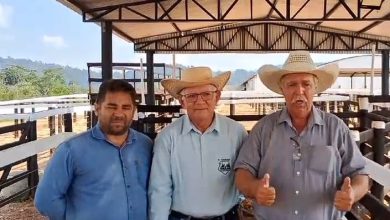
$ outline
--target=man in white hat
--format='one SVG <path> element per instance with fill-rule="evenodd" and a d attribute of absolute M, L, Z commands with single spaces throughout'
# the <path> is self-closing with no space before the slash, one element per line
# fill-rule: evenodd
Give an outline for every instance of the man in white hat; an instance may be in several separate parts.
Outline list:
<path fill-rule="evenodd" d="M 149 190 L 150 211 L 149 216 L 151 220 L 207 219 L 217 219 L 234 220 L 238 219 L 237 212 L 237 205 L 239 201 L 239 194 L 234 184 L 234 173 L 232 168 L 240 147 L 247 133 L 243 126 L 237 122 L 214 112 L 215 107 L 221 96 L 221 91 L 231 76 L 229 71 L 213 78 L 211 69 L 206 67 L 195 67 L 187 69 L 183 72 L 181 80 L 173 79 L 166 79 L 161 82 L 163 86 L 171 95 L 179 100 L 183 108 L 187 110 L 187 114 L 178 119 L 161 131 L 155 140 L 154 153 L 151 172 Z"/>
<path fill-rule="evenodd" d="M 274 220 L 295 219 L 335 220 L 341 218 L 346 212 L 350 210 L 352 205 L 368 192 L 368 179 L 365 169 L 365 161 L 351 136 L 348 128 L 340 119 L 333 115 L 322 111 L 313 106 L 313 96 L 317 93 L 324 91 L 331 86 L 338 76 L 338 66 L 326 66 L 320 69 L 316 68 L 308 52 L 304 51 L 293 51 L 281 69 L 267 64 L 259 69 L 259 76 L 263 83 L 271 90 L 284 96 L 286 101 L 286 107 L 282 110 L 262 118 L 255 126 L 244 143 L 235 164 L 237 188 L 247 197 L 255 201 L 254 210 L 257 219 L 270 219 Z"/>

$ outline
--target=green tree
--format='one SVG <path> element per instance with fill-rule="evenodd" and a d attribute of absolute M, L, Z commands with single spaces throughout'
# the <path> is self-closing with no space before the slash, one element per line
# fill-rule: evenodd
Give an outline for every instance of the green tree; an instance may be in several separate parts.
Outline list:
<path fill-rule="evenodd" d="M 64 95 L 69 94 L 69 90 L 66 87 L 66 82 L 63 73 L 61 69 L 50 69 L 45 71 L 44 71 L 43 75 L 40 78 L 38 84 L 40 85 L 39 88 L 40 92 L 42 96 L 47 96 Z"/>
<path fill-rule="evenodd" d="M 29 79 L 29 75 L 35 73 L 35 71 L 27 69 L 23 67 L 17 66 L 11 66 L 4 69 L 1 74 L 2 76 L 2 80 L 5 85 L 13 86 L 24 81 Z"/>
<path fill-rule="evenodd" d="M 4 85 L 3 81 L 0 81 L 0 99 L 1 101 L 10 100 L 9 95 L 9 91 L 7 90 L 9 90 L 5 84 Z"/>
<path fill-rule="evenodd" d="M 0 100 L 22 99 L 35 97 L 52 96 L 73 94 L 80 93 L 86 93 L 88 89 L 84 89 L 76 83 L 71 82 L 67 85 L 63 71 L 61 68 L 45 70 L 42 75 L 38 75 L 36 71 L 27 69 L 19 66 L 11 66 L 0 71 Z"/>

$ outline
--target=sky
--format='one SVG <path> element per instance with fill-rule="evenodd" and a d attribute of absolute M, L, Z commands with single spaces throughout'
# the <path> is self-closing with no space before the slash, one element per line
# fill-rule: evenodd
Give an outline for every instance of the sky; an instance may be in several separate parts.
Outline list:
<path fill-rule="evenodd" d="M 52 63 L 86 69 L 86 62 L 101 62 L 101 42 L 100 26 L 92 23 L 84 23 L 80 15 L 55 0 L 0 0 L 0 57 L 24 58 L 47 63 Z M 273 64 L 277 65 L 282 64 L 287 57 L 287 54 L 176 54 L 176 63 L 188 66 L 209 66 L 215 71 L 223 71 L 239 69 L 256 70 L 264 64 Z M 133 45 L 113 35 L 113 62 L 139 62 L 141 57 L 145 62 L 145 54 L 141 53 L 134 53 Z M 315 62 L 328 62 L 353 55 L 343 54 L 314 54 L 313 58 Z M 154 62 L 163 62 L 171 64 L 173 59 L 171 54 L 154 54 Z"/>

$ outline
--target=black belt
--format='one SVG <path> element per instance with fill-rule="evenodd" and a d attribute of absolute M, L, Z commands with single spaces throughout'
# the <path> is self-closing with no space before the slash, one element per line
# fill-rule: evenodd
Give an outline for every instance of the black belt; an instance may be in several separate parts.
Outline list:
<path fill-rule="evenodd" d="M 171 210 L 170 216 L 176 218 L 188 220 L 206 220 L 204 219 L 211 220 L 234 220 L 238 219 L 238 205 L 236 205 L 224 214 L 219 216 L 201 218 L 197 217 L 193 217 L 173 210 Z"/>

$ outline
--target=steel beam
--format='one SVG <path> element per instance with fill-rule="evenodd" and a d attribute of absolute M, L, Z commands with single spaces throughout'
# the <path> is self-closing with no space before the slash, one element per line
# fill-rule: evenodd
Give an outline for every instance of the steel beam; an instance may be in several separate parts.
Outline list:
<path fill-rule="evenodd" d="M 146 81 L 147 83 L 147 89 L 146 104 L 149 105 L 153 105 L 155 104 L 154 89 L 154 76 L 153 59 L 154 51 L 149 51 L 147 52 L 146 53 L 146 59 L 147 77 Z"/>
<path fill-rule="evenodd" d="M 101 38 L 102 46 L 101 44 L 102 52 L 102 76 L 103 82 L 107 80 L 112 79 L 112 23 L 110 22 L 102 22 L 101 25 Z"/>
<path fill-rule="evenodd" d="M 382 91 L 382 95 L 387 96 L 389 95 L 389 50 L 383 50 L 381 51 L 382 55 Z"/>

